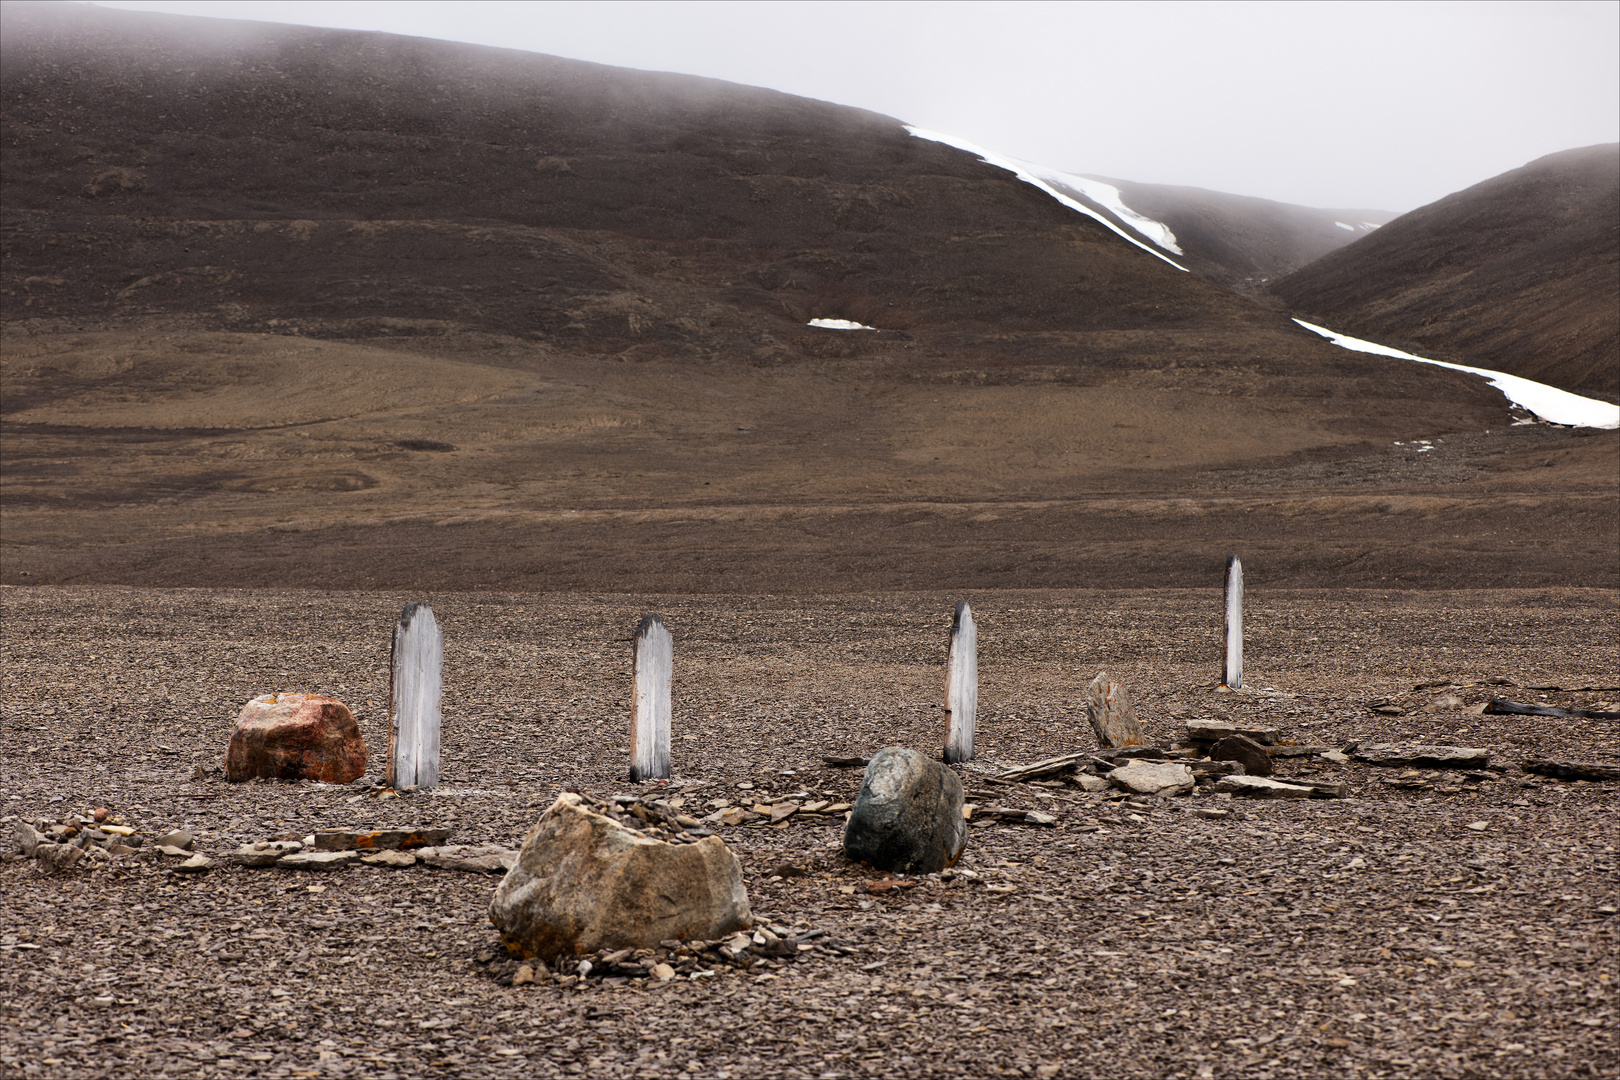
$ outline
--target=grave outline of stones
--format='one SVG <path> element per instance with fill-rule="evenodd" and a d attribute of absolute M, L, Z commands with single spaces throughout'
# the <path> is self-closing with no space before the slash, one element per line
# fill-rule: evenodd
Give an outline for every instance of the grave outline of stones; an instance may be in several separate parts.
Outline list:
<path fill-rule="evenodd" d="M 1221 685 L 1232 690 L 1241 690 L 1243 685 L 1243 587 L 1242 564 L 1236 553 L 1229 555 L 1226 561 L 1223 603 L 1222 662 Z"/>
<path fill-rule="evenodd" d="M 973 759 L 978 695 L 977 646 L 977 626 L 968 603 L 960 600 L 955 606 L 948 650 L 947 701 L 946 705 L 948 724 L 943 760 L 947 764 L 965 763 Z"/>
<path fill-rule="evenodd" d="M 673 642 L 669 632 L 658 614 L 646 614 L 642 619 L 633 638 L 633 668 L 630 782 L 639 783 L 645 780 L 669 780 L 671 776 L 671 739 Z"/>
<path fill-rule="evenodd" d="M 390 788 L 426 790 L 438 787 L 440 768 L 443 637 L 430 606 L 414 601 L 407 603 L 394 626 L 390 657 L 389 741 L 385 784 Z"/>

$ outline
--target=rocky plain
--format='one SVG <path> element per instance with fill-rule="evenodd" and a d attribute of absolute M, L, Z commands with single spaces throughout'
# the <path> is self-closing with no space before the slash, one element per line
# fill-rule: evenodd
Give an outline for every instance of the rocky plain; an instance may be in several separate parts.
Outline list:
<path fill-rule="evenodd" d="M 952 595 L 923 592 L 782 596 L 482 593 L 428 594 L 446 634 L 443 783 L 436 791 L 395 795 L 379 787 L 389 633 L 403 596 L 362 592 L 94 587 L 4 590 L 5 828 L 105 809 L 147 843 L 49 876 L 20 855 L 3 864 L 4 1070 L 18 1076 L 762 1076 L 1082 1075 L 1103 1068 L 1124 1076 L 1604 1076 L 1616 1069 L 1616 785 L 1550 779 L 1520 770 L 1533 757 L 1620 763 L 1614 720 L 1481 714 L 1493 697 L 1597 711 L 1616 709 L 1620 613 L 1611 590 L 1269 592 L 1251 582 L 1247 692 L 1218 691 L 1219 589 L 977 591 L 971 597 L 980 626 L 980 718 L 975 761 L 956 767 L 975 810 L 962 860 L 941 875 L 882 875 L 844 858 L 840 806 L 854 798 L 861 768 L 832 764 L 896 743 L 938 753 Z M 713 943 L 593 965 L 524 966 L 503 954 L 487 912 L 499 876 L 474 867 L 346 865 L 324 871 L 230 865 L 223 856 L 241 844 L 332 829 L 447 829 L 446 844 L 514 848 L 545 807 L 567 788 L 637 798 L 704 821 L 740 858 L 757 925 L 796 936 L 795 957 Z M 1194 720 L 1278 728 L 1280 744 L 1437 743 L 1489 749 L 1486 769 L 1389 768 L 1310 755 L 1276 757 L 1276 778 L 1346 784 L 1345 798 L 1253 802 L 1212 791 L 1151 800 L 1062 779 L 998 784 L 1002 769 L 1096 746 L 1082 709 L 1087 681 L 1102 667 L 1131 687 L 1146 734 L 1170 747 Z M 351 703 L 373 753 L 369 775 L 351 785 L 224 782 L 221 770 L 232 722 L 244 702 L 269 687 L 325 692 Z M 630 635 L 644 611 L 660 611 L 675 637 L 674 779 L 668 784 L 627 784 Z M 154 841 L 177 828 L 192 834 L 192 853 L 161 854 Z M 176 872 L 193 852 L 216 861 L 206 873 Z"/>

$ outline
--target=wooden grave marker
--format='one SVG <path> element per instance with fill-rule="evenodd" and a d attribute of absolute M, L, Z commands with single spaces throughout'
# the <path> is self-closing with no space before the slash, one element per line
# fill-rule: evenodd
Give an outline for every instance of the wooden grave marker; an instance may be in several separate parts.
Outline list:
<path fill-rule="evenodd" d="M 443 638 L 430 607 L 412 601 L 406 605 L 394 629 L 391 656 L 391 680 L 389 710 L 389 746 L 386 781 L 389 788 L 426 790 L 436 787 L 439 781 Z"/>
<path fill-rule="evenodd" d="M 950 638 L 947 689 L 948 730 L 943 758 L 946 763 L 966 762 L 973 758 L 977 705 L 977 627 L 967 602 L 957 602 L 955 609 Z"/>
<path fill-rule="evenodd" d="M 1223 658 L 1222 685 L 1234 690 L 1242 688 L 1243 664 L 1243 588 L 1242 565 L 1235 553 L 1227 558 L 1224 593 Z"/>
<path fill-rule="evenodd" d="M 634 669 L 630 780 L 636 782 L 653 779 L 666 780 L 671 777 L 671 684 L 673 657 L 672 638 L 659 617 L 650 613 L 642 618 L 634 638 Z"/>

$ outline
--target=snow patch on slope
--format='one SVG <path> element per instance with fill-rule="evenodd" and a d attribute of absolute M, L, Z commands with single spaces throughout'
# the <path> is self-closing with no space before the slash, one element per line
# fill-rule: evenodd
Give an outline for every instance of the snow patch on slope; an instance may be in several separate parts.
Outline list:
<path fill-rule="evenodd" d="M 1020 162 L 1023 167 L 1055 187 L 1078 193 L 1113 213 L 1133 230 L 1164 249 L 1178 255 L 1184 255 L 1172 230 L 1165 224 L 1134 211 L 1125 204 L 1120 189 L 1104 182 L 1035 165 L 1025 162 Z"/>
<path fill-rule="evenodd" d="M 1341 334 L 1296 318 L 1293 322 L 1348 350 L 1415 361 L 1483 376 L 1511 401 L 1544 420 L 1560 425 L 1606 429 L 1620 429 L 1620 406 L 1585 397 L 1510 374 L 1424 358 L 1396 349 Z"/>
<path fill-rule="evenodd" d="M 1185 273 L 1187 269 L 1122 229 L 1107 218 L 1054 185 L 1060 184 L 1072 191 L 1092 197 L 1082 185 L 1108 188 L 1118 201 L 1119 192 L 1108 185 L 1048 169 L 998 154 L 952 136 L 908 125 L 906 131 L 916 137 L 945 144 L 975 155 L 986 163 L 1013 173 L 1019 179 L 1040 189 L 1064 205 L 1097 221 L 1124 239 Z M 1157 227 L 1170 246 L 1176 242 L 1170 230 L 1159 223 L 1128 210 L 1121 200 L 1118 205 L 1133 217 Z M 1179 254 L 1180 248 L 1170 247 Z"/>
<path fill-rule="evenodd" d="M 856 321 L 830 318 L 816 318 L 811 320 L 806 324 L 811 327 L 842 330 L 876 330 L 877 328 L 865 325 Z"/>

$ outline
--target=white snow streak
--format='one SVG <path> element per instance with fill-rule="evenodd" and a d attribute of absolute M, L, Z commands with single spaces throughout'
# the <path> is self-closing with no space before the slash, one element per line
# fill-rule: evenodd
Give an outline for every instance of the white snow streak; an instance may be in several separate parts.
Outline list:
<path fill-rule="evenodd" d="M 1078 183 L 1070 183 L 1082 179 L 997 154 L 955 137 L 907 125 L 906 130 L 915 137 L 944 144 L 978 156 L 982 161 L 1015 174 L 1017 178 L 1040 189 L 1064 205 L 1097 221 L 1124 239 L 1185 273 L 1185 268 L 1125 231 L 1108 219 L 1083 203 L 1059 190 L 1043 176 L 1065 177 L 1062 183 L 1076 191 L 1084 191 Z M 1173 234 L 1157 222 L 1153 221 L 1173 243 Z M 1145 222 L 1151 220 L 1132 213 Z M 1085 185 L 1099 182 L 1086 180 Z"/>
<path fill-rule="evenodd" d="M 1053 186 L 1083 195 L 1113 213 L 1135 231 L 1162 248 L 1178 255 L 1185 254 L 1179 246 L 1172 230 L 1165 224 L 1134 211 L 1125 204 L 1120 189 L 1104 182 L 1020 161 L 1023 167 Z"/>
<path fill-rule="evenodd" d="M 812 327 L 843 330 L 874 330 L 878 329 L 851 320 L 822 318 L 817 318 L 809 321 L 807 325 Z"/>
<path fill-rule="evenodd" d="M 1433 360 L 1338 333 L 1296 318 L 1293 322 L 1349 350 L 1415 361 L 1483 376 L 1511 401 L 1544 420 L 1560 425 L 1606 429 L 1620 428 L 1620 406 L 1578 395 L 1507 373 Z"/>
<path fill-rule="evenodd" d="M 1356 230 L 1355 226 L 1339 221 L 1335 221 L 1334 224 L 1338 227 L 1347 231 L 1355 232 Z"/>

